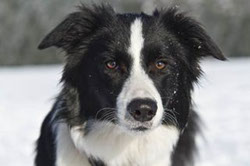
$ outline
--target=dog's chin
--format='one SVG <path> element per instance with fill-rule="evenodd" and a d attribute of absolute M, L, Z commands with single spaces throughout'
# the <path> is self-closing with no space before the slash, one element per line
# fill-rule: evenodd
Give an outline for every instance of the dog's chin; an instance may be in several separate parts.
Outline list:
<path fill-rule="evenodd" d="M 134 135 L 138 134 L 142 134 L 147 133 L 155 129 L 158 125 L 157 126 L 153 126 L 152 122 L 147 122 L 143 123 L 135 121 L 126 121 L 122 123 L 118 123 L 118 124 L 126 133 Z"/>

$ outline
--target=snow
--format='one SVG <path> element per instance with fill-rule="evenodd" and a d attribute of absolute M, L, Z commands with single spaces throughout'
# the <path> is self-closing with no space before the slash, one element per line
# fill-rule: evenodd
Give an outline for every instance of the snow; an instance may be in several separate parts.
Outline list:
<path fill-rule="evenodd" d="M 41 123 L 44 117 L 51 107 L 52 106 L 53 98 L 58 93 L 60 86 L 57 84 L 60 77 L 60 66 L 46 66 L 42 67 L 26 67 L 4 68 L 0 68 L 0 139 L 0 166 L 33 166 L 33 161 L 35 141 L 38 136 Z"/>
<path fill-rule="evenodd" d="M 250 59 L 233 59 L 226 62 L 214 61 L 207 61 L 203 64 L 203 68 L 206 74 L 200 83 L 201 86 L 196 88 L 194 95 L 194 100 L 196 103 L 196 108 L 201 116 L 205 125 L 204 130 L 204 135 L 206 139 L 206 143 L 201 144 L 201 158 L 199 166 L 250 166 L 250 154 L 249 156 L 250 148 L 250 94 Z"/>
<path fill-rule="evenodd" d="M 249 156 L 250 148 L 250 79 L 249 75 L 250 71 L 250 59 L 247 58 L 243 59 L 232 59 L 226 62 L 211 60 L 205 60 L 202 64 L 205 75 L 201 80 L 199 85 L 196 86 L 193 97 L 196 109 L 201 116 L 203 121 L 203 136 L 206 140 L 199 138 L 197 140 L 199 144 L 200 155 L 196 165 L 201 166 L 250 166 L 250 160 Z M 28 66 L 26 67 L 12 67 L 0 68 L 0 163 L 1 166 L 32 166 L 33 164 L 35 142 L 39 134 L 40 126 L 43 119 L 53 104 L 54 98 L 60 89 L 60 84 L 58 84 L 63 66 Z"/>

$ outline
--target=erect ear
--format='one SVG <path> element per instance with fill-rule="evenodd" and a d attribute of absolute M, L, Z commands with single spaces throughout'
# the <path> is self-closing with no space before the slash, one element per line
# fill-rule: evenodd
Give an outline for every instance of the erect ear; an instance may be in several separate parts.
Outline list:
<path fill-rule="evenodd" d="M 114 15 L 114 10 L 108 5 L 102 5 L 98 6 L 88 7 L 82 5 L 78 8 L 81 9 L 77 12 L 71 14 L 54 29 L 45 37 L 39 45 L 38 48 L 40 49 L 44 49 L 53 46 L 67 50 L 76 46 L 79 42 L 79 41 L 87 39 L 90 36 L 99 28 L 110 21 Z"/>
<path fill-rule="evenodd" d="M 169 31 L 174 33 L 180 41 L 182 43 L 189 48 L 189 49 L 193 55 L 200 57 L 208 56 L 212 56 L 220 60 L 226 60 L 226 59 L 219 48 L 211 38 L 205 31 L 199 23 L 193 19 L 187 16 L 183 13 L 179 13 L 176 8 L 172 8 L 167 10 L 157 11 L 153 14 L 158 17 L 159 17 L 160 20 L 165 26 Z"/>

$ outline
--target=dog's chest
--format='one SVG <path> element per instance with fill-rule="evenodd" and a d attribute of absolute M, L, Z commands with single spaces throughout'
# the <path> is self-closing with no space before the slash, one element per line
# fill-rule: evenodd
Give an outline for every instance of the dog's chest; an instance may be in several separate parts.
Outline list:
<path fill-rule="evenodd" d="M 57 161 L 61 160 L 63 161 L 57 162 L 57 166 L 69 166 L 65 164 L 68 163 L 72 166 L 89 166 L 88 159 L 89 157 L 94 158 L 101 160 L 108 166 L 167 166 L 171 164 L 170 159 L 173 147 L 178 139 L 178 131 L 174 128 L 167 127 L 161 126 L 151 132 L 147 134 L 139 135 L 128 135 L 123 132 L 119 130 L 114 126 L 106 126 L 99 129 L 97 128 L 94 132 L 84 136 L 82 132 L 77 129 L 73 129 L 67 133 L 71 135 L 71 140 L 66 140 L 69 142 L 65 144 L 66 141 L 61 138 L 57 137 Z M 62 133 L 66 134 L 67 127 L 62 127 L 62 126 L 58 128 L 58 134 Z M 64 140 L 63 144 L 59 143 Z M 73 157 L 76 160 L 72 160 L 72 155 Z M 62 147 L 66 145 L 69 147 Z"/>

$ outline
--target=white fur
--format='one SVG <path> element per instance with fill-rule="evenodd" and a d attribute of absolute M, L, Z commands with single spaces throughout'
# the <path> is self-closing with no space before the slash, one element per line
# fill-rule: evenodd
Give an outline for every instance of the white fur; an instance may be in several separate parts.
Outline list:
<path fill-rule="evenodd" d="M 85 153 L 88 156 L 92 156 L 100 159 L 105 162 L 109 166 L 163 166 L 170 166 L 170 161 L 171 153 L 176 142 L 178 140 L 179 132 L 177 128 L 172 126 L 164 126 L 162 125 L 145 133 L 137 134 L 130 134 L 122 129 L 117 125 L 111 123 L 103 122 L 96 122 L 93 127 L 91 131 L 85 136 L 82 129 L 82 126 L 75 127 L 71 129 L 71 137 L 74 143 L 78 150 L 83 154 Z"/>
<path fill-rule="evenodd" d="M 67 125 L 63 123 L 59 123 L 56 128 L 57 133 L 56 140 L 56 166 L 90 166 L 87 157 L 84 153 L 80 153 L 75 147 L 70 135 L 70 131 L 68 126 Z"/>
<path fill-rule="evenodd" d="M 138 122 L 132 122 L 125 119 L 125 117 L 127 110 L 127 106 L 129 102 L 136 98 L 149 98 L 156 101 L 158 109 L 156 114 L 149 124 L 151 128 L 158 126 L 161 122 L 164 110 L 163 108 L 162 101 L 160 95 L 155 87 L 153 82 L 145 72 L 142 66 L 141 61 L 141 56 L 142 58 L 141 51 L 143 47 L 144 41 L 142 30 L 142 23 L 140 19 L 136 19 L 132 24 L 130 29 L 131 31 L 130 42 L 130 46 L 128 52 L 132 58 L 133 63 L 132 64 L 132 69 L 129 77 L 126 81 L 122 90 L 118 97 L 117 101 L 118 113 L 118 118 L 120 123 L 126 128 L 137 127 Z"/>

